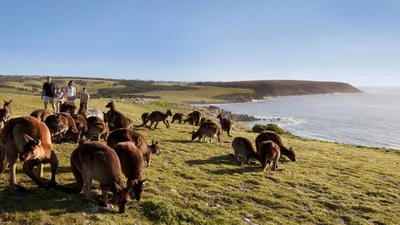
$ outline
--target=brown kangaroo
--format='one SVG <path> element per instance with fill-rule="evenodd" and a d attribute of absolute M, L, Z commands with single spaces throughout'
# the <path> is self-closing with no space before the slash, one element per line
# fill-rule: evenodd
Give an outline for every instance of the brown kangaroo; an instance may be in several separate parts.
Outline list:
<path fill-rule="evenodd" d="M 0 109 L 0 131 L 4 126 L 4 124 L 8 121 L 11 116 L 11 104 L 12 100 L 8 101 L 10 102 L 4 101 L 3 109 Z"/>
<path fill-rule="evenodd" d="M 183 123 L 182 122 L 182 121 L 184 114 L 182 113 L 175 113 L 172 119 L 171 123 L 174 123 L 174 121 L 178 121 L 179 124 Z"/>
<path fill-rule="evenodd" d="M 29 115 L 32 116 L 38 119 L 39 121 L 44 122 L 45 122 L 46 118 L 51 115 L 53 114 L 49 111 L 45 109 L 39 109 L 34 111 Z"/>
<path fill-rule="evenodd" d="M 110 109 L 107 113 L 107 120 L 105 116 L 105 122 L 106 120 L 109 124 L 110 130 L 112 130 L 122 128 L 131 128 L 132 126 L 132 121 L 130 120 L 120 112 L 116 110 L 113 100 L 111 100 L 105 107 Z"/>
<path fill-rule="evenodd" d="M 77 109 L 77 108 L 74 102 L 64 102 L 60 107 L 60 112 L 63 112 L 71 114 L 75 114 Z"/>
<path fill-rule="evenodd" d="M 58 114 L 54 114 L 49 116 L 48 116 L 45 121 L 45 123 L 47 126 L 50 132 L 52 137 L 59 135 L 62 139 L 68 130 L 69 129 L 68 122 L 67 118 Z"/>
<path fill-rule="evenodd" d="M 74 119 L 75 123 L 77 129 L 79 134 L 79 138 L 81 138 L 84 133 L 87 132 L 88 129 L 87 122 L 84 116 L 80 114 L 71 114 L 71 117 Z"/>
<path fill-rule="evenodd" d="M 109 128 L 103 121 L 98 121 L 100 122 L 95 122 L 90 124 L 86 133 L 84 134 L 90 138 L 94 136 L 98 137 L 97 138 L 97 141 L 100 141 L 101 136 L 103 136 L 103 138 L 106 142 L 110 133 Z"/>
<path fill-rule="evenodd" d="M 91 191 L 92 189 L 92 181 L 93 179 L 99 182 L 104 198 L 109 191 L 113 193 L 112 202 L 118 205 L 120 214 L 125 212 L 125 207 L 129 199 L 130 190 L 123 187 L 124 183 L 122 177 L 121 167 L 119 159 L 115 151 L 103 143 L 94 141 L 95 142 L 88 142 L 80 144 L 72 153 L 70 161 L 71 167 L 77 183 L 77 189 L 78 193 L 82 192 L 85 186 L 85 195 L 87 199 L 93 199 Z"/>
<path fill-rule="evenodd" d="M 252 145 L 250 140 L 248 138 L 242 137 L 237 137 L 233 139 L 232 143 L 232 147 L 234 150 L 234 154 L 235 158 L 239 164 L 241 163 L 239 159 L 239 155 L 241 155 L 245 156 L 245 160 L 248 165 L 250 163 L 250 159 L 253 158 L 259 160 L 260 160 L 260 156 L 259 155 L 255 150 Z"/>
<path fill-rule="evenodd" d="M 150 126 L 147 128 L 151 129 L 152 126 L 155 122 L 155 125 L 153 129 L 156 129 L 157 125 L 162 121 L 166 126 L 168 129 L 170 126 L 168 121 L 168 117 L 173 115 L 170 109 L 169 108 L 165 114 L 159 111 L 154 111 L 149 115 L 144 123 L 135 127 L 141 127 L 148 123 L 149 120 L 150 122 Z"/>
<path fill-rule="evenodd" d="M 80 103 L 80 108 L 79 106 L 78 114 L 82 115 L 85 119 L 87 116 L 86 117 L 87 107 L 87 101 L 83 101 L 85 102 Z"/>
<path fill-rule="evenodd" d="M 140 200 L 142 191 L 143 191 L 143 185 L 148 182 L 142 178 L 143 162 L 143 158 L 141 150 L 136 147 L 132 142 L 121 142 L 116 145 L 115 150 L 120 160 L 122 172 L 126 176 L 127 180 L 127 186 L 131 191 L 131 197 L 133 197 L 137 200 Z"/>
<path fill-rule="evenodd" d="M 55 177 L 58 166 L 58 160 L 51 148 L 51 136 L 49 130 L 46 125 L 33 117 L 29 116 L 11 119 L 5 124 L 4 131 L 0 135 L 0 151 L 1 155 L 0 160 L 0 173 L 4 172 L 8 165 L 10 169 L 10 179 L 9 184 L 10 188 L 16 189 L 22 191 L 26 190 L 24 187 L 17 185 L 16 178 L 16 169 L 18 157 L 23 162 L 23 171 L 40 187 L 54 187 L 56 184 Z M 40 172 L 42 168 L 41 164 L 50 163 L 52 176 L 50 182 L 45 185 L 34 172 L 34 167 L 39 165 L 39 170 L 35 172 Z"/>
<path fill-rule="evenodd" d="M 270 131 L 263 131 L 257 136 L 255 142 L 256 142 L 257 152 L 260 145 L 263 141 L 267 141 L 270 140 L 277 144 L 280 148 L 280 151 L 281 155 L 287 156 L 291 161 L 296 161 L 296 156 L 295 151 L 291 148 L 289 148 L 289 149 L 284 146 L 282 141 L 280 137 L 277 133 Z"/>
<path fill-rule="evenodd" d="M 193 122 L 195 126 L 200 126 L 201 117 L 201 113 L 198 111 L 193 111 L 192 113 L 188 114 L 188 117 L 191 117 Z"/>
<path fill-rule="evenodd" d="M 151 155 L 152 153 L 158 155 L 161 153 L 160 147 L 158 146 L 158 142 L 154 141 L 153 140 L 151 146 L 147 143 L 143 135 L 136 131 L 130 129 L 122 128 L 123 129 L 118 129 L 111 132 L 109 136 L 106 144 L 112 148 L 115 148 L 118 143 L 120 142 L 124 142 L 129 141 L 135 144 L 142 152 L 143 156 L 147 163 L 147 166 L 150 166 L 150 161 Z"/>
<path fill-rule="evenodd" d="M 192 133 L 192 141 L 193 141 L 197 138 L 198 138 L 199 142 L 204 135 L 204 141 L 206 137 L 209 137 L 211 143 L 211 139 L 216 137 L 218 138 L 218 142 L 220 142 L 220 136 L 221 134 L 219 126 L 213 122 L 204 122 L 197 131 Z"/>
<path fill-rule="evenodd" d="M 280 150 L 279 146 L 272 141 L 265 141 L 260 144 L 259 149 L 260 161 L 262 165 L 264 173 L 266 171 L 267 165 L 268 163 L 269 167 L 272 160 L 273 162 L 273 164 L 271 168 L 274 172 L 278 167 L 278 164 L 277 166 L 280 156 Z"/>
<path fill-rule="evenodd" d="M 80 133 L 76 125 L 75 121 L 69 113 L 62 112 L 59 114 L 67 119 L 69 128 L 66 134 L 67 139 L 71 139 L 76 143 L 78 143 L 80 137 Z"/>
<path fill-rule="evenodd" d="M 226 131 L 229 137 L 233 137 L 230 135 L 230 131 L 232 127 L 232 121 L 228 119 L 222 117 L 221 112 L 217 117 L 219 120 L 221 125 L 221 129 L 222 127 L 221 133 L 224 131 Z"/>

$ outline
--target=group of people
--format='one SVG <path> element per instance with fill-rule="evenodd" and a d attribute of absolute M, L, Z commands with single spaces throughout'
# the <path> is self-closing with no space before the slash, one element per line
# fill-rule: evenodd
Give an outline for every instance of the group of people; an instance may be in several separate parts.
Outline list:
<path fill-rule="evenodd" d="M 48 110 L 47 109 L 47 105 L 50 103 L 54 111 L 54 112 L 58 113 L 60 111 L 60 107 L 63 103 L 65 98 L 68 102 L 74 102 L 77 96 L 79 97 L 81 103 L 85 102 L 87 104 L 88 101 L 90 97 L 89 93 L 87 91 L 86 87 L 83 87 L 82 91 L 80 91 L 78 95 L 74 81 L 72 80 L 69 81 L 68 84 L 64 90 L 63 90 L 59 87 L 56 88 L 50 77 L 47 77 L 47 81 L 43 85 L 43 89 L 41 95 L 42 100 L 44 100 L 44 109 Z"/>

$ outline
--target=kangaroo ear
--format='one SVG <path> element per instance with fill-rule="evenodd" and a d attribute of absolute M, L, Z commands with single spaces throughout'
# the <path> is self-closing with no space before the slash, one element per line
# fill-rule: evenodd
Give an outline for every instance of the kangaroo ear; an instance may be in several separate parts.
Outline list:
<path fill-rule="evenodd" d="M 34 139 L 28 135 L 24 133 L 23 134 L 24 140 L 27 142 L 33 141 Z"/>
<path fill-rule="evenodd" d="M 158 141 L 155 141 L 155 145 L 158 145 Z"/>

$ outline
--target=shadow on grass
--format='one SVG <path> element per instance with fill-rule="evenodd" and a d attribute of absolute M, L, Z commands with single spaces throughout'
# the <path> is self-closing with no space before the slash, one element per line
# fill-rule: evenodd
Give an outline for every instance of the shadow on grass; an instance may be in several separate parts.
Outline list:
<path fill-rule="evenodd" d="M 88 208 L 96 208 L 96 213 L 118 213 L 118 211 L 110 211 L 98 205 L 93 204 L 89 200 L 85 199 L 84 194 L 68 194 L 62 190 L 69 189 L 74 189 L 75 183 L 59 186 L 59 189 L 47 189 L 35 187 L 27 187 L 26 193 L 10 189 L 7 186 L 4 190 L 0 191 L 0 206 L 2 210 L 2 213 L 10 213 L 21 212 L 23 213 L 39 211 L 49 211 L 52 216 L 62 215 L 66 213 L 82 212 L 87 211 Z"/>
<path fill-rule="evenodd" d="M 196 143 L 191 141 L 191 140 L 164 140 L 165 142 L 178 143 Z"/>
<path fill-rule="evenodd" d="M 229 155 L 220 155 L 222 156 L 217 156 L 211 157 L 207 159 L 188 160 L 185 161 L 185 163 L 191 166 L 196 165 L 202 165 L 211 164 L 220 165 L 224 164 L 229 165 L 240 165 Z"/>
<path fill-rule="evenodd" d="M 262 169 L 260 165 L 256 166 L 241 165 L 243 166 L 239 168 L 230 169 L 228 168 L 215 170 L 209 171 L 209 173 L 217 175 L 227 175 L 240 174 L 254 172 L 262 172 Z"/>

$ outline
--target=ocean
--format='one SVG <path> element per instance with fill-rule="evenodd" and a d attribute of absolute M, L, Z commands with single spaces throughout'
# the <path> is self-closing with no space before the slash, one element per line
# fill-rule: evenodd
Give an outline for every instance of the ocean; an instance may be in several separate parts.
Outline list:
<path fill-rule="evenodd" d="M 260 119 L 259 121 L 245 122 L 245 124 L 251 127 L 257 123 L 262 124 L 275 123 L 296 135 L 315 139 L 359 145 L 377 147 L 383 147 L 400 149 L 400 88 L 359 88 L 365 93 L 349 94 L 339 94 L 296 96 L 275 97 L 263 100 L 246 103 L 224 104 L 214 104 L 223 109 L 231 111 L 235 113 L 248 114 Z"/>

